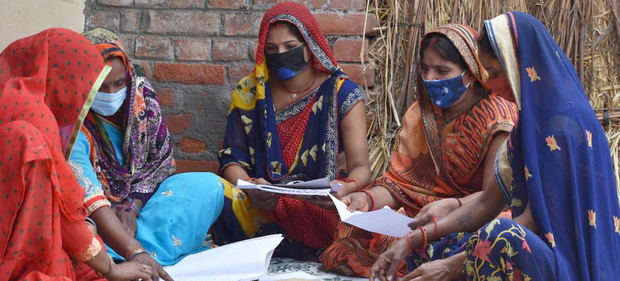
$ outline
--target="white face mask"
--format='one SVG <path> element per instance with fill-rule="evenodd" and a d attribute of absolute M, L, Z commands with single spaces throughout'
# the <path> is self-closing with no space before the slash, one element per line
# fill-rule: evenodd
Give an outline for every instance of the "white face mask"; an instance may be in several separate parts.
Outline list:
<path fill-rule="evenodd" d="M 115 93 L 111 93 L 97 92 L 92 104 L 91 109 L 103 116 L 108 116 L 112 115 L 117 112 L 122 105 L 125 99 L 126 95 L 127 87 L 124 87 Z"/>

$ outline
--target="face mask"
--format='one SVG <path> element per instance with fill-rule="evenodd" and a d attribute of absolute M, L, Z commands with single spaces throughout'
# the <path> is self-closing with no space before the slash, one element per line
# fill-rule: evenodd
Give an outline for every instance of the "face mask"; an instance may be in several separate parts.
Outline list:
<path fill-rule="evenodd" d="M 465 71 L 459 75 L 455 77 L 442 80 L 428 80 L 422 79 L 431 100 L 435 105 L 441 108 L 447 108 L 453 105 L 463 94 L 467 89 L 471 83 L 464 86 L 462 78 L 465 72 Z"/>
<path fill-rule="evenodd" d="M 514 102 L 514 98 L 512 93 L 511 88 L 507 80 L 505 75 L 502 75 L 502 76 L 487 80 L 487 85 L 493 93 L 494 93 L 499 96 L 507 99 Z"/>
<path fill-rule="evenodd" d="M 108 116 L 112 115 L 117 112 L 122 105 L 125 99 L 126 95 L 127 87 L 124 87 L 115 93 L 111 93 L 97 92 L 92 104 L 91 109 L 103 116 Z"/>
<path fill-rule="evenodd" d="M 308 64 L 304 57 L 304 43 L 302 45 L 290 50 L 286 52 L 275 54 L 266 54 L 267 67 L 271 74 L 275 74 L 279 80 L 288 80 L 294 77 L 300 73 Z"/>

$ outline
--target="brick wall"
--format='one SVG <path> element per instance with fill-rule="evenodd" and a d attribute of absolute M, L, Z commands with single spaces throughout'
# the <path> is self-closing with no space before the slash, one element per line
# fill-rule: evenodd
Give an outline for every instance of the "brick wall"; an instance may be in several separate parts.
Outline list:
<path fill-rule="evenodd" d="M 225 123 L 232 90 L 238 81 L 253 69 L 259 24 L 264 12 L 279 1 L 275 0 L 87 0 L 85 11 L 85 30 L 101 27 L 117 33 L 133 61 L 144 67 L 150 81 L 156 90 L 175 145 L 175 155 L 179 171 L 212 171 L 217 169 L 217 152 L 225 131 Z M 340 65 L 358 84 L 374 85 L 374 70 L 369 67 L 365 71 L 359 63 L 363 32 L 370 36 L 376 23 L 375 15 L 369 16 L 366 30 L 364 30 L 364 20 L 365 0 L 301 0 L 313 12 L 329 42 Z"/>

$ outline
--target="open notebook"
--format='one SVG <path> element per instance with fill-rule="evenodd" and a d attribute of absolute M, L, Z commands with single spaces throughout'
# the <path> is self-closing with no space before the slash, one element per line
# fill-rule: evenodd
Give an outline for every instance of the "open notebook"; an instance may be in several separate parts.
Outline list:
<path fill-rule="evenodd" d="M 255 280 L 267 273 L 270 261 L 273 253 L 276 247 L 283 239 L 281 234 L 272 235 L 254 238 L 222 246 L 188 256 L 178 263 L 172 266 L 163 267 L 175 281 L 215 281 L 246 280 Z"/>

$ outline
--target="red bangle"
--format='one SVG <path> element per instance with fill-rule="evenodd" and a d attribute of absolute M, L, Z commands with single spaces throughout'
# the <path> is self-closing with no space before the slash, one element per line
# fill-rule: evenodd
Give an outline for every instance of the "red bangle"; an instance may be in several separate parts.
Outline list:
<path fill-rule="evenodd" d="M 424 251 L 426 247 L 428 242 L 427 239 L 427 235 L 425 229 L 421 226 L 417 227 L 419 228 L 423 236 L 423 243 L 419 249 L 422 253 Z"/>
<path fill-rule="evenodd" d="M 344 181 L 347 183 L 352 182 L 354 183 L 356 187 L 356 191 L 360 191 L 358 182 L 354 179 L 348 179 Z"/>
<path fill-rule="evenodd" d="M 411 241 L 412 235 L 411 237 L 412 232 L 409 232 L 407 237 L 408 251 L 408 255 L 411 256 L 412 256 L 411 249 Z"/>
<path fill-rule="evenodd" d="M 462 206 L 462 203 L 460 199 L 455 197 L 455 198 L 457 201 L 459 205 L 457 206 L 460 207 Z"/>
<path fill-rule="evenodd" d="M 434 223 L 435 236 L 435 240 L 438 240 L 439 238 L 438 228 L 438 224 L 436 216 L 432 216 L 432 219 Z"/>
<path fill-rule="evenodd" d="M 373 198 L 371 193 L 367 190 L 363 190 L 362 192 L 366 194 L 369 198 L 371 202 L 371 207 L 370 205 L 369 211 L 375 210 L 374 209 L 375 205 L 374 198 Z"/>

